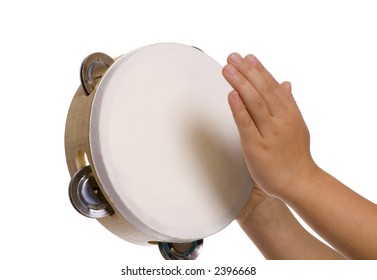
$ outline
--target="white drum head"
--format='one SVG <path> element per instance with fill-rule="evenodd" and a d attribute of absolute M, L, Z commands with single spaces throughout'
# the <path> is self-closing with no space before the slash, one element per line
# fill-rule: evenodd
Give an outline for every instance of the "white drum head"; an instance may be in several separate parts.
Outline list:
<path fill-rule="evenodd" d="M 170 242 L 187 242 L 203 238 L 219 231 L 233 221 L 247 200 L 252 186 L 252 181 L 246 167 L 241 150 L 237 131 L 227 101 L 227 95 L 231 88 L 223 78 L 220 65 L 200 50 L 189 46 L 172 43 L 164 43 L 147 46 L 121 57 L 109 68 L 98 86 L 92 105 L 89 139 L 94 167 L 104 189 L 120 213 L 137 228 L 159 240 Z"/>

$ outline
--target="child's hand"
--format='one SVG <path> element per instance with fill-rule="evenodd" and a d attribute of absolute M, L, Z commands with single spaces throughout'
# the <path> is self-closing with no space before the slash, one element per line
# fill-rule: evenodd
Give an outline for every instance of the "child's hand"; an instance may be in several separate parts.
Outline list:
<path fill-rule="evenodd" d="M 281 198 L 294 186 L 298 185 L 308 179 L 317 168 L 310 154 L 310 147 L 309 132 L 291 93 L 291 87 L 289 81 L 279 84 L 255 57 L 251 55 L 242 58 L 237 54 L 233 54 L 228 57 L 228 63 L 223 70 L 223 75 L 235 90 L 229 94 L 229 102 L 240 136 L 245 158 L 250 173 L 256 183 L 268 193 Z"/>
<path fill-rule="evenodd" d="M 239 132 L 244 154 L 249 171 L 255 182 L 267 193 L 281 199 L 270 199 L 262 194 L 251 198 L 238 221 L 261 251 L 268 258 L 340 259 L 344 257 L 355 259 L 377 259 L 377 205 L 359 195 L 323 170 L 316 166 L 310 154 L 309 132 L 291 93 L 290 83 L 286 82 L 279 84 L 254 56 L 249 55 L 243 59 L 237 54 L 232 54 L 228 59 L 228 65 L 224 66 L 223 75 L 235 90 L 229 94 L 229 103 Z M 337 252 L 312 236 L 302 227 L 290 212 L 285 202 L 293 209 L 324 239 L 335 248 Z M 253 194 L 259 193 L 257 188 Z"/>

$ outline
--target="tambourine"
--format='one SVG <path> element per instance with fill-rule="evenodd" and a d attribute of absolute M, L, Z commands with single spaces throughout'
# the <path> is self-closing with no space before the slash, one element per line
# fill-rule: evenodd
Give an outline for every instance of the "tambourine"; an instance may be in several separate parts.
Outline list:
<path fill-rule="evenodd" d="M 81 84 L 72 101 L 67 118 L 65 134 L 65 148 L 67 163 L 71 179 L 69 186 L 69 197 L 75 209 L 85 216 L 97 219 L 102 225 L 120 238 L 139 245 L 158 244 L 162 255 L 167 259 L 196 259 L 203 244 L 203 239 L 220 231 L 234 220 L 247 201 L 252 185 L 252 181 L 243 158 L 238 135 L 227 101 L 227 95 L 231 89 L 221 74 L 222 66 L 198 48 L 175 43 L 160 43 L 143 47 L 114 59 L 103 53 L 95 53 L 85 58 L 80 68 Z"/>

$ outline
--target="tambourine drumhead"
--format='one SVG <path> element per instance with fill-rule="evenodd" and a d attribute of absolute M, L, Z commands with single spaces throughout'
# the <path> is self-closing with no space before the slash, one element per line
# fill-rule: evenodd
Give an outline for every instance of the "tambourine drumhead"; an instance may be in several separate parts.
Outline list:
<path fill-rule="evenodd" d="M 241 152 L 238 136 L 227 101 L 227 95 L 231 88 L 222 77 L 220 65 L 200 50 L 189 46 L 171 43 L 149 45 L 121 57 L 110 67 L 98 85 L 91 109 L 89 140 L 94 167 L 103 188 L 119 212 L 137 228 L 159 240 L 174 242 L 190 241 L 200 239 L 215 233 L 232 222 L 246 202 L 252 183 Z"/>

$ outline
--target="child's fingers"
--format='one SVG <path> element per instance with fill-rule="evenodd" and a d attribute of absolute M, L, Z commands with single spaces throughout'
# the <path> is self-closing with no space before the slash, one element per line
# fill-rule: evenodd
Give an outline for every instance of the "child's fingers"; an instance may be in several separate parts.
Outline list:
<path fill-rule="evenodd" d="M 287 81 L 281 83 L 277 89 L 276 88 L 277 94 L 283 106 L 288 107 L 297 106 L 297 105 L 292 94 L 291 85 L 291 83 Z"/>
<path fill-rule="evenodd" d="M 223 74 L 225 78 L 230 84 L 238 93 L 246 107 L 247 110 L 255 125 L 259 130 L 260 134 L 263 134 L 263 128 L 265 128 L 267 123 L 270 121 L 271 115 L 263 99 L 253 86 L 250 83 L 233 65 L 226 65 L 223 70 Z"/>
<path fill-rule="evenodd" d="M 250 62 L 248 63 L 254 64 L 256 69 L 260 72 L 268 83 L 274 88 L 276 88 L 279 84 L 276 80 L 271 74 L 258 59 L 253 55 L 250 54 L 245 57 L 245 59 Z M 253 62 L 256 61 L 255 63 Z"/>
<path fill-rule="evenodd" d="M 237 69 L 249 82 L 257 91 L 263 99 L 272 115 L 280 108 L 280 104 L 279 100 L 276 95 L 275 89 L 280 85 L 269 72 L 265 68 L 255 56 L 251 55 L 247 55 L 244 59 L 237 53 L 232 53 L 228 58 L 228 63 L 234 65 Z"/>
<path fill-rule="evenodd" d="M 228 100 L 233 116 L 241 137 L 241 139 L 247 140 L 254 139 L 259 139 L 260 135 L 258 130 L 254 122 L 246 108 L 242 100 L 237 91 L 231 91 L 228 96 Z"/>

